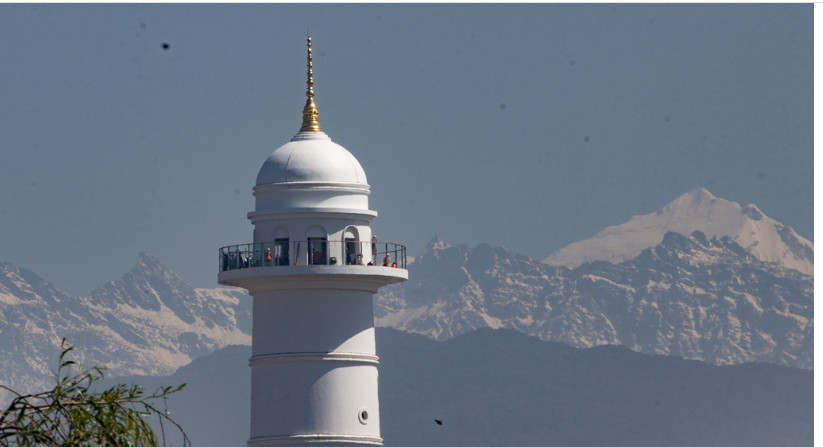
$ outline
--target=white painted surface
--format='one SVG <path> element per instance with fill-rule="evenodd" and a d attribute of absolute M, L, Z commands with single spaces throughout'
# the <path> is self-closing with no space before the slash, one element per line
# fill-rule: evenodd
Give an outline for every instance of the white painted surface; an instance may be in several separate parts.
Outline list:
<path fill-rule="evenodd" d="M 257 212 L 266 211 L 286 210 L 304 208 L 349 208 L 356 211 L 368 210 L 368 195 L 370 191 L 368 185 L 360 185 L 349 183 L 311 182 L 290 182 L 288 183 L 277 183 L 255 186 L 254 193 L 256 200 L 256 208 Z"/>
<path fill-rule="evenodd" d="M 276 353 L 308 353 L 353 352 L 375 355 L 373 304 L 371 292 L 354 290 L 297 289 L 293 290 L 262 292 L 254 295 L 253 334 L 252 356 Z"/>
<path fill-rule="evenodd" d="M 254 192 L 256 200 L 255 210 L 247 215 L 254 227 L 254 243 L 271 244 L 277 238 L 288 238 L 291 243 L 289 265 L 266 265 L 223 271 L 218 274 L 218 283 L 246 288 L 253 297 L 253 322 L 251 370 L 252 391 L 249 447 L 315 445 L 331 446 L 380 445 L 377 357 L 375 350 L 373 295 L 382 286 L 406 280 L 409 272 L 401 268 L 361 265 L 344 265 L 346 237 L 367 244 L 360 247 L 364 264 L 372 261 L 370 225 L 378 213 L 368 209 L 369 186 L 361 166 L 352 155 L 321 132 L 301 132 L 269 157 L 259 171 Z M 319 236 L 327 238 L 328 256 L 338 259 L 338 265 L 309 265 L 304 241 Z"/>
<path fill-rule="evenodd" d="M 377 390 L 378 374 L 376 365 L 329 361 L 307 361 L 255 366 L 252 376 L 252 401 L 251 438 L 275 437 L 282 438 L 314 434 L 337 435 L 366 435 L 379 438 L 379 410 Z M 362 424 L 357 416 L 365 408 L 369 415 L 368 424 Z"/>
<path fill-rule="evenodd" d="M 367 185 L 366 175 L 359 163 L 351 153 L 337 143 L 332 142 L 330 138 L 323 132 L 300 132 L 293 139 L 273 152 L 266 160 L 258 173 L 256 185 L 261 185 L 273 183 L 317 181 L 360 184 Z"/>

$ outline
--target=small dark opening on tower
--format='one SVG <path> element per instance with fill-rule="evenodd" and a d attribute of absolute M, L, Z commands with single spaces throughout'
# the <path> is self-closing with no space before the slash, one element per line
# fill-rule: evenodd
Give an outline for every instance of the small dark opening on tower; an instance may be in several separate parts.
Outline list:
<path fill-rule="evenodd" d="M 289 238 L 275 238 L 275 261 L 276 265 L 281 266 L 289 265 Z"/>
<path fill-rule="evenodd" d="M 348 265 L 357 264 L 358 246 L 357 239 L 347 238 L 345 239 L 346 259 L 346 264 Z"/>
<path fill-rule="evenodd" d="M 319 238 L 313 238 L 308 238 L 309 252 L 309 265 L 327 264 L 327 240 L 325 237 Z"/>

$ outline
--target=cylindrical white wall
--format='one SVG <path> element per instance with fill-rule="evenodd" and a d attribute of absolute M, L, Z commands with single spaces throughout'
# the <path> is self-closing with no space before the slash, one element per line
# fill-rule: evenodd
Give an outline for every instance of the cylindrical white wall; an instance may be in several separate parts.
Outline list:
<path fill-rule="evenodd" d="M 255 293 L 253 307 L 253 356 L 277 353 L 354 352 L 375 355 L 374 326 L 372 295 L 369 291 L 353 290 L 315 289 L 271 291 Z"/>
<path fill-rule="evenodd" d="M 368 266 L 312 266 L 274 267 L 221 272 L 221 282 L 234 285 L 245 285 L 253 296 L 253 337 L 252 356 L 249 362 L 252 378 L 251 417 L 249 447 L 321 445 L 325 446 L 382 445 L 380 434 L 378 388 L 378 359 L 375 348 L 373 296 L 379 286 L 400 281 L 406 278 L 406 270 Z"/>
<path fill-rule="evenodd" d="M 380 444 L 379 411 L 377 388 L 377 366 L 342 360 L 322 360 L 318 358 L 276 362 L 254 366 L 252 377 L 252 413 L 250 441 L 260 443 L 267 440 L 274 445 L 306 445 L 309 441 L 326 440 L 329 445 L 352 445 L 348 443 L 333 443 L 356 436 L 370 444 Z M 364 411 L 367 416 L 363 419 Z"/>

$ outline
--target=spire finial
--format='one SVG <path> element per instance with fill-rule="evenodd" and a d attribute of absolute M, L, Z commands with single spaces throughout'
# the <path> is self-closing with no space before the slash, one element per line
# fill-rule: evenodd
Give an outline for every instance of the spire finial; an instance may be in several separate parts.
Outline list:
<path fill-rule="evenodd" d="M 307 35 L 307 45 L 308 49 L 307 64 L 307 100 L 303 110 L 303 120 L 300 132 L 320 132 L 323 130 L 320 127 L 318 119 L 319 113 L 313 99 L 314 95 L 313 84 L 312 57 L 311 42 L 311 37 Z"/>

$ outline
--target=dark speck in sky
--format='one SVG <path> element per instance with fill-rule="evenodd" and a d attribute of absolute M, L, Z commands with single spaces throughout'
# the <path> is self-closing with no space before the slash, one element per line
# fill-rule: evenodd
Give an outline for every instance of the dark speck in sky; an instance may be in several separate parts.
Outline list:
<path fill-rule="evenodd" d="M 168 50 L 170 48 L 170 44 L 169 44 L 165 42 L 163 44 L 162 42 L 162 47 L 164 50 Z"/>
<path fill-rule="evenodd" d="M 499 107 L 500 107 L 501 110 L 506 109 L 506 107 L 507 107 L 505 103 L 501 103 Z"/>
<path fill-rule="evenodd" d="M 584 138 L 584 142 L 588 143 L 590 141 L 590 137 L 589 136 L 585 136 Z"/>

